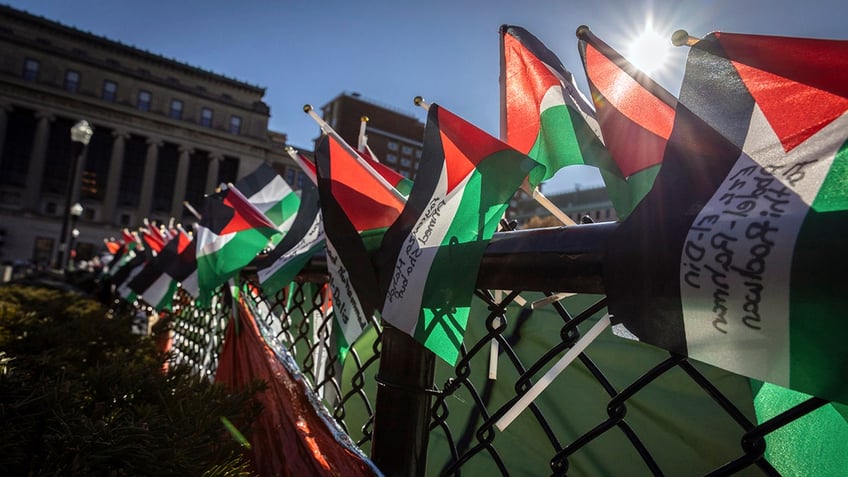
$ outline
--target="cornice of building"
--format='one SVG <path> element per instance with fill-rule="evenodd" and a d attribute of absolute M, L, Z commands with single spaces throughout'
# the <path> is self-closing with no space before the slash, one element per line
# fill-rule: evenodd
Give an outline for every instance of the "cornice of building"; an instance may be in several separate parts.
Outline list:
<path fill-rule="evenodd" d="M 183 74 L 193 76 L 264 97 L 266 89 L 262 87 L 216 73 L 169 58 L 89 32 L 84 31 L 55 21 L 4 5 L 0 4 L 0 15 L 14 21 L 31 25 L 51 32 L 66 35 L 89 43 L 95 46 L 157 65 L 177 71 Z"/>

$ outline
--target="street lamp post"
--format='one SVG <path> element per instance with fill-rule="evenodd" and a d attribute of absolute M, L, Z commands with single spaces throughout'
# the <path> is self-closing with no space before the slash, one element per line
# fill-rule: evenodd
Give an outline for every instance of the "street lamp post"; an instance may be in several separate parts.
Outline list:
<path fill-rule="evenodd" d="M 65 261 L 61 265 L 63 270 L 67 270 L 68 262 L 74 257 L 73 252 L 74 254 L 75 242 L 79 235 L 79 231 L 76 226 L 78 220 L 84 210 L 83 206 L 77 201 L 70 209 L 70 229 L 71 229 L 70 233 L 71 237 L 69 241 L 68 250 L 64 257 Z"/>
<path fill-rule="evenodd" d="M 58 254 L 56 264 L 57 268 L 64 270 L 67 262 L 69 253 L 67 249 L 69 230 L 69 222 L 73 217 L 74 223 L 82 213 L 83 208 L 77 201 L 79 190 L 79 181 L 87 146 L 94 131 L 87 121 L 83 120 L 76 123 L 70 130 L 71 138 L 74 148 L 74 152 L 65 200 L 65 211 L 59 241 Z"/>

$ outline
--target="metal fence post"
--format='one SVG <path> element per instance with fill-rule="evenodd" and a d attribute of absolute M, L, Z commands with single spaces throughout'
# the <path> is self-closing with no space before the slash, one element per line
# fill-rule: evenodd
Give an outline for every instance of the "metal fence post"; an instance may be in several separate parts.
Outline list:
<path fill-rule="evenodd" d="M 431 396 L 434 384 L 435 355 L 402 331 L 384 323 L 379 373 L 377 377 L 379 384 L 375 406 L 372 451 L 372 461 L 386 476 L 420 476 L 425 475 L 431 413 Z"/>

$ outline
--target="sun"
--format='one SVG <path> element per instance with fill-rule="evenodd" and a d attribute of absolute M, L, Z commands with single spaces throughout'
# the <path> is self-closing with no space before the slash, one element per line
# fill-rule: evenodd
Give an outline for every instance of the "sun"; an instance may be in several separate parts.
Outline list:
<path fill-rule="evenodd" d="M 671 44 L 669 40 L 665 38 L 655 31 L 649 28 L 640 33 L 631 43 L 625 56 L 632 63 L 638 68 L 647 74 L 650 74 L 659 70 L 664 66 L 669 54 Z"/>

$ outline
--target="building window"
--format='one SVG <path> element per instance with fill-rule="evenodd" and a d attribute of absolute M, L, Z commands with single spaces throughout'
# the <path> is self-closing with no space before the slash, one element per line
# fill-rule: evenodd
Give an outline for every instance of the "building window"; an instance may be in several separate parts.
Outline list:
<path fill-rule="evenodd" d="M 34 81 L 37 79 L 40 66 L 40 61 L 30 58 L 26 58 L 24 62 L 23 77 L 25 80 Z"/>
<path fill-rule="evenodd" d="M 240 134 L 242 120 L 241 117 L 234 115 L 230 117 L 229 128 L 229 132 L 233 134 Z"/>
<path fill-rule="evenodd" d="M 413 150 L 411 146 L 404 145 L 403 147 L 402 145 L 402 153 L 406 155 L 411 155 Z"/>
<path fill-rule="evenodd" d="M 297 179 L 297 184 L 296 184 L 298 189 L 303 189 L 305 186 L 308 180 L 306 174 L 302 172 L 298 172 Z"/>
<path fill-rule="evenodd" d="M 76 92 L 79 90 L 80 80 L 80 72 L 73 70 L 69 69 L 65 71 L 64 85 L 64 89 L 69 92 Z"/>
<path fill-rule="evenodd" d="M 416 149 L 415 152 L 415 157 L 416 159 L 420 159 L 422 156 L 422 151 L 420 149 Z"/>
<path fill-rule="evenodd" d="M 137 103 L 137 109 L 141 111 L 150 111 L 151 107 L 152 99 L 152 95 L 149 91 L 141 90 L 138 92 Z"/>
<path fill-rule="evenodd" d="M 411 168 L 412 166 L 412 160 L 408 158 L 404 157 L 402 157 L 401 160 L 401 165 L 402 167 Z"/>
<path fill-rule="evenodd" d="M 387 163 L 396 164 L 398 160 L 398 156 L 394 154 L 387 154 L 386 157 L 386 161 Z"/>
<path fill-rule="evenodd" d="M 183 107 L 183 101 L 175 99 L 171 99 L 170 107 L 168 116 L 173 119 L 178 119 L 176 120 L 182 119 Z"/>
<path fill-rule="evenodd" d="M 398 143 L 391 141 L 387 144 L 388 149 L 392 151 L 397 151 L 399 150 L 399 146 Z"/>
<path fill-rule="evenodd" d="M 286 170 L 285 174 L 286 180 L 290 185 L 295 185 L 296 175 L 298 171 L 292 168 L 286 168 Z"/>
<path fill-rule="evenodd" d="M 102 95 L 102 99 L 109 101 L 115 101 L 117 93 L 117 84 L 113 81 L 108 80 L 104 80 L 103 85 Z"/>
<path fill-rule="evenodd" d="M 213 109 L 206 107 L 201 108 L 201 115 L 200 122 L 201 126 L 212 127 L 213 119 Z"/>

